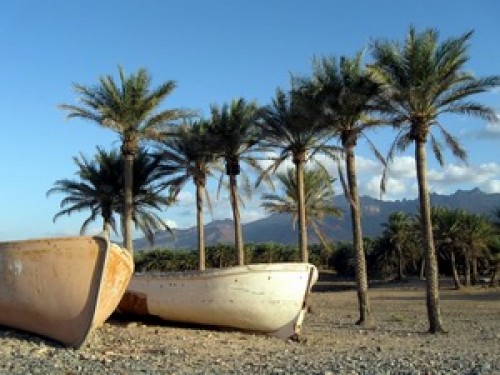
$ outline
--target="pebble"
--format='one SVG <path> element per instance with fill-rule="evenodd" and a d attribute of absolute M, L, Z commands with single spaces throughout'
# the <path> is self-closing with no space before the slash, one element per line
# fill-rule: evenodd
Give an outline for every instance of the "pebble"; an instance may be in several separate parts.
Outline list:
<path fill-rule="evenodd" d="M 298 342 L 242 332 L 194 327 L 181 327 L 165 323 L 146 324 L 112 319 L 92 334 L 85 346 L 78 350 L 68 349 L 36 336 L 0 327 L 0 374 L 118 374 L 123 375 L 146 374 L 248 374 L 377 375 L 500 375 L 500 344 L 494 335 L 500 325 L 500 290 L 490 296 L 488 304 L 477 304 L 477 299 L 447 298 L 442 301 L 443 320 L 450 334 L 432 336 L 426 332 L 425 306 L 417 304 L 408 290 L 400 300 L 401 290 L 391 298 L 390 291 L 384 290 L 384 296 L 390 296 L 386 301 L 381 297 L 372 299 L 372 309 L 378 328 L 367 332 L 354 325 L 357 308 L 355 292 L 333 292 L 313 293 L 311 300 L 316 309 L 305 317 L 302 339 Z M 485 332 L 495 339 L 484 340 Z M 396 323 L 390 316 L 402 317 Z M 471 329 L 470 321 L 478 323 Z"/>

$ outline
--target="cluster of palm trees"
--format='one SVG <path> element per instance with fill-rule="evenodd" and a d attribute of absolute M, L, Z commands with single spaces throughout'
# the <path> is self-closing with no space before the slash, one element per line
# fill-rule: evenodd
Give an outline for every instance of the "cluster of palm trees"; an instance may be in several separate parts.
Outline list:
<path fill-rule="evenodd" d="M 175 89 L 175 82 L 169 81 L 154 89 L 150 89 L 151 77 L 144 68 L 127 77 L 120 67 L 118 83 L 111 76 L 101 77 L 97 86 L 74 85 L 81 105 L 62 105 L 68 116 L 86 119 L 117 132 L 122 139 L 121 156 L 123 163 L 123 203 L 112 203 L 112 209 L 121 214 L 125 248 L 132 250 L 131 222 L 139 220 L 134 193 L 134 164 L 142 142 L 148 140 L 154 142 L 154 158 L 159 164 L 159 174 L 153 173 L 161 182 L 152 189 L 165 188 L 170 193 L 162 200 L 170 204 L 187 180 L 192 180 L 196 187 L 199 236 L 200 269 L 203 262 L 203 199 L 206 192 L 206 179 L 218 168 L 217 163 L 223 163 L 227 177 L 235 229 L 235 240 L 239 264 L 245 263 L 239 209 L 238 179 L 242 162 L 258 171 L 257 186 L 262 181 L 272 182 L 271 175 L 287 160 L 292 160 L 297 191 L 296 205 L 301 261 L 308 262 L 306 195 L 304 181 L 307 166 L 312 162 L 324 169 L 316 156 L 323 154 L 338 162 L 339 178 L 350 204 L 354 247 L 356 254 L 356 277 L 360 314 L 358 324 L 373 325 L 367 291 L 368 287 L 356 176 L 355 146 L 371 127 L 392 126 L 397 135 L 386 158 L 369 142 L 378 159 L 387 167 L 395 152 L 414 144 L 420 203 L 427 283 L 427 303 L 430 331 L 434 333 L 443 331 L 439 307 L 438 274 L 426 170 L 426 147 L 429 142 L 439 162 L 443 162 L 440 145 L 430 130 L 438 128 L 455 156 L 465 159 L 466 155 L 459 143 L 439 122 L 440 116 L 446 113 L 471 115 L 493 121 L 497 117 L 492 109 L 468 98 L 500 85 L 500 76 L 476 78 L 465 70 L 470 33 L 440 42 L 436 30 L 430 28 L 418 33 L 412 26 L 404 42 L 377 40 L 370 47 L 373 62 L 364 66 L 361 52 L 351 58 L 327 57 L 315 60 L 311 77 L 293 77 L 289 91 L 278 89 L 271 103 L 263 108 L 239 98 L 221 107 L 211 106 L 211 119 L 196 119 L 193 112 L 180 109 L 159 110 L 161 102 Z M 385 189 L 385 172 L 380 188 Z M 267 159 L 271 163 L 265 164 L 258 155 Z M 148 200 L 149 208 L 157 203 Z M 94 218 L 100 210 L 93 208 Z"/>
<path fill-rule="evenodd" d="M 494 286 L 498 267 L 500 263 L 500 209 L 493 212 L 493 217 L 472 213 L 462 209 L 452 209 L 440 206 L 431 207 L 431 217 L 433 225 L 433 236 L 436 245 L 437 253 L 442 263 L 446 262 L 453 277 L 456 289 L 471 285 L 479 282 L 480 275 L 479 270 L 487 271 L 491 275 L 490 284 Z M 403 279 L 409 267 L 414 268 L 418 262 L 424 259 L 422 255 L 421 234 L 422 221 L 420 215 L 412 216 L 403 212 L 395 212 L 390 215 L 378 244 L 373 245 L 381 251 L 374 251 L 373 257 L 384 257 L 386 267 L 392 263 L 396 266 L 398 279 Z M 420 271 L 421 277 L 425 273 L 421 263 Z M 382 263 L 374 260 L 374 263 Z"/>

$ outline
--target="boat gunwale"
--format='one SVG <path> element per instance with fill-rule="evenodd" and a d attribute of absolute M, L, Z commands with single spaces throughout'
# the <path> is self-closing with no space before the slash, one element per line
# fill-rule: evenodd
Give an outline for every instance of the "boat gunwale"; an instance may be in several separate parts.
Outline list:
<path fill-rule="evenodd" d="M 77 242 L 85 240 L 90 241 L 101 235 L 99 234 L 95 236 L 73 236 L 51 237 L 31 239 L 16 240 L 10 241 L 0 241 L 0 251 L 7 251 L 11 249 L 4 249 L 3 246 L 14 246 L 18 244 L 21 245 L 30 244 L 34 244 L 48 242 L 57 242 L 66 241 Z"/>
<path fill-rule="evenodd" d="M 281 272 L 291 272 L 295 273 L 306 272 L 309 274 L 310 270 L 315 267 L 313 264 L 307 263 L 263 263 L 251 264 L 240 266 L 217 268 L 213 268 L 202 270 L 193 270 L 164 272 L 137 272 L 133 274 L 133 277 L 137 277 L 142 279 L 146 278 L 157 279 L 165 278 L 176 279 L 191 279 L 195 278 L 202 279 L 216 277 L 242 275 L 250 273 Z"/>

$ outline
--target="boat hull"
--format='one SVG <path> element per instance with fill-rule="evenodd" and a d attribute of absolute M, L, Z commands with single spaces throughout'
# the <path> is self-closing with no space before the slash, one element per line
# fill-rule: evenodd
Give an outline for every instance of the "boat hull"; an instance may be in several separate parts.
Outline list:
<path fill-rule="evenodd" d="M 171 321 L 236 328 L 244 330 L 261 332 L 284 338 L 299 334 L 303 318 L 307 308 L 307 300 L 311 287 L 317 279 L 317 270 L 313 265 L 302 263 L 279 263 L 277 264 L 258 264 L 220 269 L 158 274 L 135 274 L 119 306 L 119 312 L 140 315 L 152 315 Z"/>
<path fill-rule="evenodd" d="M 103 324 L 115 309 L 124 293 L 133 272 L 133 259 L 129 252 L 108 241 L 106 237 L 70 237 L 41 239 L 0 243 L 0 325 L 6 326 L 41 335 L 57 341 L 66 346 L 78 348 L 83 344 L 91 331 Z"/>

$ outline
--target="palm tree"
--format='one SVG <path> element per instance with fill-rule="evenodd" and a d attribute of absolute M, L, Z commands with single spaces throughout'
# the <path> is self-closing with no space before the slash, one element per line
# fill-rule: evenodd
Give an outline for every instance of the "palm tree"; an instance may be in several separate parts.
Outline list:
<path fill-rule="evenodd" d="M 143 233 L 150 244 L 153 245 L 154 241 L 155 232 L 159 230 L 166 230 L 172 234 L 172 230 L 160 217 L 156 212 L 160 212 L 171 204 L 171 200 L 162 194 L 163 189 L 159 181 L 164 175 L 160 173 L 159 164 L 160 160 L 155 155 L 151 155 L 146 149 L 140 147 L 136 153 L 133 165 L 133 181 L 134 181 L 132 193 L 133 201 L 132 223 Z M 118 201 L 118 207 L 115 211 L 120 215 L 123 211 L 123 206 L 124 202 L 123 195 L 123 182 L 125 178 L 123 156 L 121 156 L 119 162 L 116 167 L 122 169 L 122 176 L 116 188 L 121 187 L 121 197 Z M 122 229 L 125 225 L 122 222 Z"/>
<path fill-rule="evenodd" d="M 120 171 L 116 169 L 116 163 L 120 156 L 114 150 L 109 153 L 98 147 L 97 153 L 93 159 L 89 160 L 82 154 L 72 159 L 78 168 L 76 173 L 78 177 L 76 180 L 66 179 L 57 180 L 52 188 L 48 190 L 47 196 L 57 193 L 61 193 L 67 195 L 60 203 L 61 210 L 53 217 L 54 222 L 62 216 L 66 215 L 70 216 L 72 213 L 90 210 L 90 215 L 84 222 L 81 227 L 80 233 L 82 234 L 86 232 L 88 225 L 101 216 L 103 220 L 103 230 L 109 232 L 112 228 L 116 233 L 116 224 L 113 214 L 113 210 L 116 205 L 116 200 L 120 195 L 121 188 L 116 189 L 116 183 L 120 178 Z"/>
<path fill-rule="evenodd" d="M 496 283 L 497 276 L 500 272 L 500 218 L 500 207 L 496 207 L 491 214 L 493 215 L 492 222 L 493 225 L 496 230 L 496 236 L 492 236 L 490 240 L 489 246 L 490 250 L 490 268 L 492 272 L 492 275 L 490 279 L 490 286 L 494 286 Z"/>
<path fill-rule="evenodd" d="M 211 175 L 211 168 L 214 166 L 217 156 L 214 152 L 214 148 L 211 143 L 211 138 L 207 132 L 208 128 L 208 121 L 200 120 L 188 125 L 179 126 L 175 132 L 158 144 L 158 154 L 161 159 L 159 170 L 159 174 L 167 175 L 168 179 L 163 184 L 164 187 L 168 187 L 170 191 L 170 198 L 175 199 L 182 188 L 191 179 L 196 187 L 196 206 L 197 212 L 196 216 L 198 236 L 198 244 L 199 270 L 205 269 L 206 263 L 204 233 L 204 214 L 203 205 L 205 196 L 210 208 L 210 200 L 206 188 L 206 183 L 207 177 Z"/>
<path fill-rule="evenodd" d="M 77 172 L 78 180 L 62 179 L 55 182 L 53 187 L 47 193 L 47 197 L 57 192 L 67 195 L 61 202 L 61 209 L 54 217 L 54 221 L 65 215 L 70 215 L 77 212 L 90 210 L 90 215 L 82 225 L 80 233 L 85 233 L 90 223 L 96 220 L 101 215 L 103 219 L 103 230 L 109 232 L 112 228 L 116 233 L 116 223 L 113 213 L 121 214 L 123 203 L 123 161 L 118 151 L 114 150 L 108 152 L 98 147 L 97 153 L 91 161 L 82 155 L 73 159 L 78 168 Z M 168 202 L 160 193 L 160 188 L 156 185 L 158 161 L 143 150 L 139 149 L 135 159 L 134 178 L 136 182 L 134 186 L 133 221 L 136 225 L 145 235 L 149 242 L 153 244 L 155 231 L 162 229 L 171 230 L 154 211 L 159 210 Z"/>
<path fill-rule="evenodd" d="M 489 266 L 491 273 L 490 282 L 490 286 L 495 286 L 497 281 L 497 276 L 500 272 L 500 235 L 496 234 L 490 238 L 489 245 L 489 251 L 490 255 L 489 260 Z"/>
<path fill-rule="evenodd" d="M 341 211 L 333 205 L 334 192 L 331 179 L 324 169 L 317 168 L 304 170 L 304 201 L 306 222 L 306 226 L 309 224 L 325 248 L 329 248 L 327 239 L 321 228 L 321 223 L 327 215 L 341 216 Z M 298 188 L 294 169 L 290 168 L 284 173 L 278 173 L 277 177 L 284 191 L 284 195 L 274 194 L 262 194 L 263 203 L 260 205 L 267 211 L 273 213 L 284 213 L 291 214 L 294 224 L 298 219 Z"/>
<path fill-rule="evenodd" d="M 271 104 L 262 109 L 259 125 L 262 138 L 260 142 L 265 149 L 279 149 L 279 155 L 273 159 L 271 165 L 263 172 L 262 176 L 267 176 L 270 172 L 274 172 L 284 162 L 291 157 L 295 168 L 295 176 L 298 193 L 298 211 L 300 260 L 308 263 L 308 254 L 305 205 L 304 170 L 306 163 L 319 153 L 324 153 L 332 156 L 336 148 L 326 144 L 329 134 L 328 130 L 318 121 L 318 112 L 308 94 L 292 87 L 291 92 L 287 93 L 278 88 L 276 95 Z"/>
<path fill-rule="evenodd" d="M 500 76 L 495 76 L 479 79 L 463 69 L 468 59 L 467 50 L 472 31 L 457 38 L 451 38 L 441 43 L 438 42 L 438 32 L 431 28 L 419 33 L 411 26 L 404 45 L 389 41 L 376 41 L 372 47 L 375 63 L 370 67 L 374 79 L 385 87 L 386 95 L 383 105 L 384 112 L 391 116 L 391 124 L 397 128 L 398 132 L 395 140 L 389 151 L 388 160 L 391 160 L 396 149 L 404 151 L 411 143 L 415 143 L 415 155 L 421 215 L 423 219 L 423 236 L 425 243 L 427 288 L 426 299 L 430 333 L 444 332 L 440 310 L 438 282 L 438 268 L 432 230 L 429 190 L 426 171 L 427 160 L 426 145 L 429 140 L 439 162 L 443 164 L 441 146 L 430 130 L 436 127 L 440 130 L 453 154 L 461 159 L 466 159 L 466 153 L 454 136 L 447 131 L 439 121 L 440 116 L 444 114 L 466 114 L 490 120 L 497 120 L 493 109 L 479 103 L 469 101 L 470 96 L 483 92 L 500 84 Z"/>
<path fill-rule="evenodd" d="M 211 120 L 210 133 L 215 141 L 216 146 L 214 149 L 224 160 L 226 168 L 225 172 L 229 179 L 230 202 L 231 202 L 235 233 L 235 245 L 238 256 L 238 264 L 242 266 L 245 262 L 244 257 L 244 248 L 239 207 L 239 200 L 237 178 L 241 171 L 241 162 L 244 162 L 253 167 L 258 169 L 258 165 L 249 153 L 257 143 L 258 137 L 255 124 L 257 117 L 257 105 L 254 103 L 248 103 L 242 98 L 232 100 L 230 104 L 226 104 L 219 108 L 215 105 L 211 105 L 211 112 L 212 116 Z"/>
<path fill-rule="evenodd" d="M 412 222 L 409 215 L 403 212 L 394 212 L 389 217 L 387 223 L 383 224 L 384 228 L 383 236 L 388 239 L 396 251 L 397 262 L 398 266 L 398 279 L 400 280 L 404 279 L 405 259 L 405 249 L 412 240 L 414 231 Z"/>
<path fill-rule="evenodd" d="M 457 269 L 457 256 L 462 256 L 463 252 L 461 236 L 463 212 L 465 211 L 459 209 L 451 210 L 445 207 L 431 207 L 431 218 L 433 225 L 433 230 L 434 240 L 439 253 L 440 252 L 446 257 L 450 258 L 452 273 L 455 285 L 455 289 L 460 289 L 462 286 Z"/>
<path fill-rule="evenodd" d="M 498 229 L 500 229 L 500 207 L 496 207 L 492 212 L 493 220 L 493 225 Z"/>
<path fill-rule="evenodd" d="M 345 158 L 345 167 L 347 175 L 347 185 L 339 166 L 339 173 L 346 197 L 350 203 L 351 219 L 354 246 L 356 255 L 356 278 L 360 317 L 356 324 L 369 326 L 373 325 L 368 295 L 368 287 L 365 251 L 363 247 L 363 240 L 361 220 L 361 213 L 357 183 L 355 155 L 354 151 L 359 139 L 363 137 L 367 139 L 370 146 L 381 163 L 385 163 L 380 153 L 366 136 L 365 131 L 381 124 L 381 120 L 368 117 L 368 113 L 374 109 L 375 100 L 381 91 L 380 85 L 373 81 L 368 72 L 363 66 L 362 59 L 363 55 L 360 51 L 352 60 L 342 56 L 338 62 L 335 57 L 315 60 L 312 80 L 304 80 L 304 84 L 316 93 L 317 100 L 321 103 L 323 119 L 340 142 L 342 154 Z"/>
<path fill-rule="evenodd" d="M 119 80 L 118 85 L 112 76 L 99 77 L 99 84 L 94 86 L 86 86 L 74 83 L 74 90 L 80 98 L 81 106 L 64 104 L 59 107 L 68 112 L 68 118 L 80 118 L 92 121 L 119 134 L 122 142 L 121 151 L 125 165 L 123 218 L 124 226 L 124 246 L 133 253 L 132 230 L 133 200 L 133 163 L 141 140 L 154 138 L 158 136 L 163 127 L 187 115 L 186 111 L 176 109 L 157 111 L 161 103 L 175 88 L 175 81 L 168 81 L 153 89 L 150 88 L 151 78 L 148 72 L 144 69 L 139 69 L 137 73 L 126 76 L 123 69 L 119 67 Z"/>
<path fill-rule="evenodd" d="M 465 267 L 465 285 L 470 287 L 471 281 L 471 275 L 473 283 L 476 283 L 478 279 L 478 268 L 477 264 L 479 258 L 489 258 L 489 245 L 492 238 L 495 234 L 493 225 L 483 216 L 464 211 L 461 218 L 462 224 L 460 232 L 460 235 L 462 239 L 462 246 L 464 251 Z"/>

